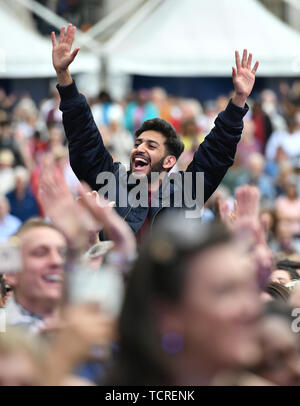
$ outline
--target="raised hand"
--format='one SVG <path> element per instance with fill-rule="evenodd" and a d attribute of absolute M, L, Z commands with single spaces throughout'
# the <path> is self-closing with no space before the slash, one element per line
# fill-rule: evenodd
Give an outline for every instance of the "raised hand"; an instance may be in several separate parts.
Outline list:
<path fill-rule="evenodd" d="M 50 218 L 53 223 L 65 236 L 68 242 L 69 246 L 84 250 L 96 242 L 95 239 L 102 227 L 80 203 L 76 202 L 71 192 L 68 188 L 63 177 L 58 171 L 50 157 L 43 162 L 41 176 L 39 186 L 39 198 L 45 214 Z M 96 199 L 91 194 L 86 199 Z"/>
<path fill-rule="evenodd" d="M 222 202 L 219 195 L 217 198 L 217 205 L 219 212 L 220 220 L 235 234 L 237 241 L 248 247 L 249 252 L 256 267 L 258 284 L 262 288 L 264 287 L 270 275 L 273 268 L 273 256 L 266 242 L 265 235 L 263 228 L 259 221 L 259 209 L 260 193 L 257 187 L 248 185 L 244 185 L 236 189 L 236 198 L 233 211 L 231 211 L 227 202 Z"/>
<path fill-rule="evenodd" d="M 252 218 L 257 221 L 259 217 L 259 211 L 260 193 L 259 189 L 255 186 L 248 185 L 244 185 L 237 188 L 235 193 L 236 197 L 236 216 L 237 220 L 247 217 L 248 218 Z"/>
<path fill-rule="evenodd" d="M 89 233 L 89 245 L 91 246 L 99 242 L 99 233 L 103 228 L 103 224 L 92 217 L 89 214 L 87 218 L 92 218 L 92 222 L 90 221 L 90 225 L 88 229 Z M 103 203 L 99 200 L 99 196 L 97 191 L 93 190 L 95 191 L 90 191 L 86 193 L 86 199 L 90 201 L 94 201 L 99 207 Z M 84 204 L 82 203 L 82 199 L 79 195 L 76 199 L 76 200 L 78 204 L 84 211 L 85 212 L 86 210 Z M 107 205 L 107 208 L 110 209 L 115 206 L 115 202 L 106 202 L 103 204 Z"/>
<path fill-rule="evenodd" d="M 98 199 L 90 199 L 88 192 L 92 191 L 86 183 L 82 183 L 78 190 L 81 199 L 81 203 L 98 222 L 102 224 L 106 233 L 110 240 L 114 242 L 114 250 L 124 255 L 124 257 L 133 257 L 136 252 L 136 241 L 133 232 L 126 222 L 108 205 L 106 200 L 102 196 L 98 196 Z"/>
<path fill-rule="evenodd" d="M 255 81 L 255 76 L 259 63 L 257 61 L 251 71 L 252 57 L 251 52 L 248 57 L 248 51 L 245 48 L 243 52 L 242 63 L 240 60 L 240 56 L 238 51 L 235 52 L 236 68 L 232 66 L 232 76 L 235 93 L 233 97 L 233 103 L 238 105 L 243 108 L 247 98 L 250 94 L 253 88 Z"/>
<path fill-rule="evenodd" d="M 232 229 L 234 225 L 236 218 L 235 219 L 236 207 L 236 199 L 234 202 L 234 209 L 233 211 L 231 210 L 229 202 L 225 200 L 222 200 L 219 192 L 216 196 L 216 204 L 219 216 L 220 221 L 224 224 L 230 229 Z"/>
<path fill-rule="evenodd" d="M 65 27 L 61 27 L 59 42 L 56 42 L 56 37 L 54 32 L 51 33 L 52 43 L 53 47 L 52 52 L 52 57 L 53 65 L 56 71 L 65 71 L 72 62 L 76 56 L 80 48 L 76 48 L 72 53 L 71 51 L 76 29 L 77 28 L 70 23 L 67 29 L 67 32 L 65 32 Z"/>

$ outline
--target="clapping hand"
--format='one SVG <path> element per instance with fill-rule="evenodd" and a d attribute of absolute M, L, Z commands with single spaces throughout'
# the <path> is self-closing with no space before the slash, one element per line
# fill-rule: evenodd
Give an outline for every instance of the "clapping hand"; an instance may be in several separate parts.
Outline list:
<path fill-rule="evenodd" d="M 264 287 L 272 270 L 273 264 L 273 256 L 266 242 L 265 233 L 262 225 L 259 220 L 259 210 L 260 194 L 259 190 L 256 186 L 244 185 L 236 189 L 236 198 L 233 211 L 230 211 L 229 206 L 218 197 L 217 201 L 219 213 L 219 216 L 222 222 L 233 231 L 237 238 L 237 241 L 247 241 L 248 248 L 251 255 L 256 266 L 258 282 L 260 287 Z"/>

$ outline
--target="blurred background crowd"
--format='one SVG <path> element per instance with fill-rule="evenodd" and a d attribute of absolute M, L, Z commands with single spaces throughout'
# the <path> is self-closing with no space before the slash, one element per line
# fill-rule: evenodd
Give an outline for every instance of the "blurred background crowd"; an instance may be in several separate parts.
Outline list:
<path fill-rule="evenodd" d="M 261 193 L 261 209 L 262 215 L 269 225 L 272 237 L 270 243 L 273 250 L 277 253 L 281 251 L 296 255 L 300 254 L 297 238 L 300 232 L 300 82 L 296 80 L 292 84 L 282 81 L 277 92 L 266 88 L 254 99 L 249 99 L 250 109 L 244 120 L 244 128 L 233 167 L 229 170 L 217 191 L 207 204 L 204 216 L 205 221 L 213 221 L 216 215 L 216 197 L 219 193 L 233 207 L 235 189 L 244 184 L 256 185 Z M 7 94 L 1 88 L 0 133 L 0 190 L 2 198 L 1 211 L 2 220 L 0 236 L 2 240 L 14 233 L 20 224 L 31 217 L 44 214 L 38 196 L 38 187 L 41 164 L 45 156 L 51 155 L 70 189 L 76 195 L 78 181 L 70 166 L 67 145 L 62 124 L 62 114 L 59 109 L 59 95 L 54 87 L 52 96 L 37 105 L 28 93 L 18 97 L 13 94 Z M 170 122 L 181 136 L 186 148 L 174 170 L 185 170 L 199 145 L 212 128 L 217 114 L 225 109 L 230 97 L 230 93 L 202 103 L 195 99 L 184 98 L 168 94 L 163 88 L 158 87 L 130 92 L 122 102 L 115 102 L 107 91 L 101 91 L 98 97 L 89 100 L 96 123 L 102 135 L 105 145 L 116 161 L 120 161 L 129 167 L 129 156 L 134 144 L 133 133 L 145 120 L 156 117 L 160 117 Z"/>
<path fill-rule="evenodd" d="M 249 106 L 234 163 L 215 192 L 205 204 L 200 222 L 191 220 L 188 228 L 183 218 L 167 216 L 157 223 L 142 245 L 138 245 L 130 228 L 107 203 L 86 185 L 81 185 L 71 168 L 58 91 L 50 78 L 33 86 L 34 78 L 12 82 L 3 74 L 0 78 L 0 234 L 0 385 L 241 385 L 300 385 L 300 84 L 298 65 L 291 68 L 290 74 L 258 78 L 253 92 L 247 102 Z M 145 120 L 159 116 L 173 125 L 185 145 L 184 151 L 172 171 L 185 170 L 198 147 L 213 127 L 218 113 L 225 109 L 232 95 L 227 89 L 226 78 L 200 75 L 197 87 L 191 91 L 195 78 L 188 84 L 177 77 L 178 86 L 172 87 L 166 78 L 153 76 L 148 80 L 137 72 L 131 88 L 118 94 L 108 86 L 89 92 L 79 77 L 74 75 L 79 90 L 86 96 L 106 147 L 115 160 L 129 167 L 135 132 Z M 37 2 L 87 32 L 111 9 L 121 7 L 116 0 L 112 6 L 96 1 L 41 1 Z M 36 7 L 35 22 L 39 32 L 46 35 L 61 22 L 43 18 Z M 262 1 L 279 17 L 287 22 L 282 2 Z M 169 1 L 135 1 L 144 9 L 156 3 L 155 11 Z M 128 9 L 121 19 L 111 17 L 114 24 L 128 18 Z M 109 241 L 99 241 L 99 233 L 104 230 Z M 207 81 L 214 89 L 201 92 Z M 298 20 L 291 18 L 290 27 L 296 27 Z M 103 68 L 101 83 L 108 84 Z M 295 44 L 300 35 L 293 31 Z"/>

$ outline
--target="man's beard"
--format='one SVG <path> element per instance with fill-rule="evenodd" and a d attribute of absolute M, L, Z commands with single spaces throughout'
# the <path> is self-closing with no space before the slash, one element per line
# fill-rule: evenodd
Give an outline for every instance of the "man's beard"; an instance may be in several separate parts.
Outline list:
<path fill-rule="evenodd" d="M 146 174 L 142 174 L 141 176 L 137 175 L 136 177 L 138 178 L 142 178 L 145 176 L 147 176 L 148 183 L 151 183 L 151 174 L 154 173 L 160 173 L 164 171 L 163 167 L 163 163 L 165 159 L 165 157 L 163 157 L 160 161 L 153 165 L 150 164 L 150 169 L 148 173 Z M 136 175 L 136 173 L 132 171 L 132 165 L 130 162 L 130 174 Z"/>

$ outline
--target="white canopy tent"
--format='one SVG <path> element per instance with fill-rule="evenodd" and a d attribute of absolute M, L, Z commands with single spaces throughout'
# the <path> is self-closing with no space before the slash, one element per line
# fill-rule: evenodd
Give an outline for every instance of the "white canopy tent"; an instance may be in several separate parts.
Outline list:
<path fill-rule="evenodd" d="M 253 52 L 254 58 L 260 61 L 258 76 L 296 76 L 300 70 L 300 34 L 288 27 L 255 0 L 163 0 L 144 19 L 137 24 L 134 18 L 128 21 L 114 36 L 107 44 L 105 49 L 108 56 L 111 70 L 131 74 L 155 76 L 230 76 L 234 60 L 234 52 L 237 48 L 241 52 L 245 48 Z"/>
<path fill-rule="evenodd" d="M 55 77 L 55 72 L 53 68 L 51 59 L 52 49 L 51 39 L 42 37 L 33 26 L 31 27 L 28 21 L 22 22 L 15 13 L 8 8 L 6 4 L 2 2 L 0 10 L 0 34 L 1 38 L 0 53 L 0 78 L 32 78 Z M 80 57 L 76 58 L 70 69 L 72 73 L 95 73 L 100 71 L 100 62 L 98 57 L 89 52 L 84 52 L 80 50 Z"/>

